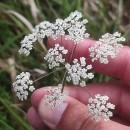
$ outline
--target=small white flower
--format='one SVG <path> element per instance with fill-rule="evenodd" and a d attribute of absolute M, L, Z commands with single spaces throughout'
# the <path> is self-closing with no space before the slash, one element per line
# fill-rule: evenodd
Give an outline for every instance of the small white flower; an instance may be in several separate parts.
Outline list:
<path fill-rule="evenodd" d="M 55 47 L 54 48 L 50 48 L 44 58 L 49 64 L 49 69 L 51 69 L 57 66 L 57 67 L 60 66 L 61 62 L 63 64 L 65 62 L 65 58 L 64 60 L 63 55 L 66 55 L 68 53 L 68 49 L 67 51 L 63 46 L 58 45 L 60 44 L 55 44 Z"/>
<path fill-rule="evenodd" d="M 89 101 L 88 108 L 89 113 L 93 114 L 92 115 L 92 118 L 97 121 L 100 120 L 100 117 L 103 117 L 105 121 L 109 120 L 109 118 L 113 116 L 113 113 L 108 109 L 115 109 L 115 105 L 109 102 L 107 104 L 107 102 L 109 98 L 108 96 L 101 96 L 100 94 L 98 94 L 94 96 L 96 97 L 94 98 L 89 98 L 88 103 Z"/>
<path fill-rule="evenodd" d="M 120 42 L 125 41 L 125 38 L 120 36 L 122 35 L 121 34 L 117 32 L 113 33 L 115 34 L 111 34 L 107 33 L 104 35 L 102 37 L 93 47 L 89 48 L 90 56 L 92 58 L 92 62 L 93 62 L 99 59 L 99 62 L 104 64 L 108 64 L 109 62 L 108 57 L 115 58 L 115 57 L 119 51 L 119 50 L 122 46 L 122 44 L 117 44 Z"/>
<path fill-rule="evenodd" d="M 93 67 L 91 65 L 87 65 L 86 67 L 86 59 L 83 57 L 81 57 L 79 61 L 79 62 L 78 64 L 78 59 L 74 59 L 73 61 L 73 65 L 70 65 L 68 62 L 65 66 L 67 70 L 68 75 L 67 75 L 66 79 L 69 83 L 72 79 L 72 81 L 74 85 L 78 85 L 78 84 L 83 87 L 84 86 L 86 86 L 86 84 L 84 80 L 87 79 L 85 78 L 91 79 L 95 76 L 91 73 L 87 71 L 89 70 Z"/>
<path fill-rule="evenodd" d="M 81 81 L 79 85 L 82 87 L 86 86 L 86 82 L 85 81 Z"/>
<path fill-rule="evenodd" d="M 21 73 L 19 74 L 21 75 L 17 75 L 16 80 L 13 84 L 14 91 L 15 91 L 17 96 L 18 96 L 19 99 L 23 101 L 25 99 L 26 100 L 28 95 L 28 91 L 29 91 L 33 92 L 35 89 L 33 85 L 32 86 L 33 82 L 34 81 L 30 80 L 30 73 L 28 72 L 23 72 Z"/>
<path fill-rule="evenodd" d="M 30 35 L 26 36 L 25 37 L 21 42 L 21 47 L 19 51 L 20 54 L 24 54 L 28 56 L 30 53 L 30 49 L 31 51 L 33 47 L 33 43 L 37 40 L 36 35 L 36 33 L 31 33 L 33 34 L 28 34 Z"/>
<path fill-rule="evenodd" d="M 62 108 L 62 103 L 66 102 L 65 101 L 66 96 L 68 95 L 68 91 L 64 90 L 65 91 L 61 92 L 62 88 L 62 84 L 58 84 L 58 86 L 54 88 L 50 87 L 45 91 L 49 93 L 44 96 L 45 100 L 45 105 L 49 106 L 52 110 L 53 109 L 56 107 L 60 108 L 61 106 Z"/>
<path fill-rule="evenodd" d="M 29 91 L 33 92 L 35 89 L 35 87 L 33 86 L 29 86 Z"/>

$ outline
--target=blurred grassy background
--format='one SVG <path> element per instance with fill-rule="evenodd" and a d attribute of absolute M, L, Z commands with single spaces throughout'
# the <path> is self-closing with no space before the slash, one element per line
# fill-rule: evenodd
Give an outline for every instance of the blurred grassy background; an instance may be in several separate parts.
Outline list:
<path fill-rule="evenodd" d="M 43 73 L 48 73 L 49 71 L 46 65 L 43 61 L 43 55 L 38 53 L 34 49 L 29 57 L 22 56 L 18 54 L 18 50 L 20 46 L 20 42 L 26 34 L 30 33 L 33 27 L 38 23 L 45 20 L 53 21 L 57 18 L 63 18 L 67 17 L 70 12 L 77 10 L 82 12 L 83 14 L 89 21 L 87 25 L 87 29 L 91 36 L 91 37 L 98 38 L 106 32 L 112 33 L 118 30 L 125 36 L 127 40 L 126 45 L 130 45 L 130 1 L 128 0 L 67 0 L 0 0 L 0 130 L 32 130 L 32 129 L 26 120 L 26 114 L 27 110 L 30 105 L 30 99 L 24 102 L 20 102 L 15 96 L 12 90 L 12 83 L 15 79 L 16 75 L 22 71 L 29 71 L 33 74 L 32 78 L 40 77 Z M 59 72 L 41 80 L 40 83 L 36 83 L 35 86 L 41 86 L 54 84 L 61 79 L 63 72 Z M 109 77 L 96 73 L 96 78 L 90 82 L 95 82 L 108 81 Z M 36 44 L 37 48 L 41 49 L 42 46 L 40 44 Z"/>

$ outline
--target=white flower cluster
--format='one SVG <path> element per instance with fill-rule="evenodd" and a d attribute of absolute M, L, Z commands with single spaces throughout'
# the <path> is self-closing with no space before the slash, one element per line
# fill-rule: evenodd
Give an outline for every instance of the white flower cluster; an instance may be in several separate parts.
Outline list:
<path fill-rule="evenodd" d="M 109 118 L 113 116 L 113 113 L 108 109 L 115 109 L 115 105 L 109 102 L 108 103 L 106 102 L 110 99 L 109 98 L 108 96 L 102 96 L 99 94 L 95 95 L 95 98 L 89 98 L 88 102 L 89 100 L 88 109 L 89 113 L 93 114 L 92 115 L 92 118 L 97 121 L 99 121 L 101 116 L 102 117 L 103 117 L 105 121 L 109 120 Z"/>
<path fill-rule="evenodd" d="M 64 60 L 63 55 L 66 55 L 68 53 L 68 49 L 67 51 L 63 46 L 58 45 L 60 44 L 55 44 L 55 47 L 54 48 L 50 48 L 44 58 L 49 64 L 48 67 L 49 65 L 49 69 L 53 69 L 52 68 L 60 66 L 60 62 L 61 63 L 63 64 L 65 62 L 65 58 Z"/>
<path fill-rule="evenodd" d="M 47 94 L 44 96 L 45 100 L 45 105 L 49 106 L 52 110 L 53 109 L 56 107 L 60 108 L 61 106 L 62 108 L 62 103 L 65 102 L 65 99 L 68 94 L 68 91 L 65 91 L 61 92 L 62 86 L 63 88 L 62 84 L 58 84 L 58 86 L 54 88 L 50 87 L 46 90 L 49 94 Z"/>
<path fill-rule="evenodd" d="M 63 79 L 63 84 L 58 84 L 58 86 L 53 88 L 52 87 L 48 87 L 46 91 L 48 93 L 44 96 L 45 102 L 45 104 L 49 106 L 52 110 L 56 107 L 60 108 L 65 101 L 66 96 L 68 95 L 68 91 L 63 90 L 64 86 L 63 86 L 65 79 L 67 82 L 71 82 L 75 85 L 79 85 L 82 87 L 86 86 L 86 79 L 90 79 L 94 78 L 94 76 L 92 72 L 88 72 L 92 69 L 92 67 L 91 63 L 90 65 L 86 63 L 86 59 L 85 57 L 81 57 L 78 59 L 74 59 L 72 63 L 66 63 L 66 56 L 68 52 L 68 50 L 64 48 L 65 47 L 58 44 L 55 44 L 54 48 L 50 48 L 47 52 L 48 53 L 44 56 L 44 60 L 48 62 L 49 69 L 51 69 L 55 67 L 59 67 L 62 63 L 65 66 L 66 70 L 66 72 Z M 82 41 L 86 38 L 89 38 L 89 34 L 87 33 L 86 32 L 85 24 L 88 23 L 87 19 L 82 19 L 82 15 L 80 12 L 76 11 L 71 13 L 68 17 L 63 20 L 64 19 L 58 19 L 53 23 L 51 23 L 47 21 L 42 22 L 38 25 L 34 29 L 32 34 L 30 34 L 24 38 L 21 42 L 21 47 L 19 51 L 20 55 L 21 54 L 29 55 L 33 47 L 33 43 L 37 40 L 44 41 L 42 40 L 46 37 L 51 37 L 55 40 L 56 40 L 58 36 L 62 36 L 65 35 L 65 40 L 72 40 L 75 45 L 79 44 Z M 125 38 L 121 36 L 121 33 L 117 32 L 113 34 L 107 33 L 100 38 L 96 43 L 94 46 L 89 48 L 90 56 L 92 62 L 99 60 L 100 63 L 107 64 L 109 63 L 109 58 L 115 58 L 115 57 L 119 51 L 119 50 L 122 46 L 123 45 L 117 43 L 119 43 L 126 40 L 125 39 Z M 97 121 L 102 117 L 103 117 L 105 121 L 109 120 L 109 118 L 113 116 L 113 114 L 110 110 L 111 108 L 111 110 L 115 109 L 115 105 L 109 102 L 108 103 L 109 97 L 107 96 L 101 96 L 100 94 L 96 94 L 94 98 L 89 98 L 88 110 L 92 115 L 93 119 Z M 22 72 L 21 74 L 16 77 L 16 81 L 13 83 L 13 87 L 15 92 L 19 99 L 23 100 L 27 99 L 28 95 L 29 95 L 29 91 L 33 92 L 35 89 L 33 85 L 33 81 L 31 80 L 30 79 L 30 73 L 28 72 Z"/>
<path fill-rule="evenodd" d="M 42 22 L 38 25 L 35 27 L 34 32 L 36 32 L 37 36 L 37 39 L 43 40 L 46 36 L 48 37 L 52 35 L 53 31 L 52 30 L 52 23 L 48 22 L 50 21 L 45 21 L 43 22 Z"/>
<path fill-rule="evenodd" d="M 90 56 L 92 58 L 92 62 L 94 62 L 94 61 L 99 59 L 99 62 L 104 64 L 108 64 L 109 62 L 108 57 L 115 58 L 115 57 L 119 51 L 119 50 L 122 46 L 122 44 L 117 44 L 120 42 L 125 41 L 125 38 L 121 36 L 121 33 L 115 32 L 116 33 L 112 34 L 107 33 L 104 35 L 102 37 L 93 47 L 89 48 Z"/>
<path fill-rule="evenodd" d="M 65 21 L 68 25 L 68 34 L 65 39 L 67 40 L 71 40 L 75 43 L 73 44 L 78 44 L 80 42 L 85 38 L 88 38 L 89 36 L 88 32 L 87 34 L 86 31 L 85 24 L 89 22 L 88 21 L 87 19 L 83 19 L 81 22 L 80 19 L 82 18 L 82 14 L 80 12 L 76 11 L 74 12 L 72 12 L 69 17 L 65 19 Z"/>
<path fill-rule="evenodd" d="M 25 37 L 21 42 L 21 47 L 19 51 L 20 54 L 24 54 L 28 56 L 30 53 L 30 49 L 31 51 L 33 47 L 32 43 L 33 45 L 33 41 L 34 42 L 37 40 L 36 35 L 36 33 L 32 33 L 32 34 L 27 35 L 29 36 L 25 36 Z"/>
<path fill-rule="evenodd" d="M 16 80 L 13 84 L 14 91 L 15 91 L 17 96 L 18 96 L 19 99 L 23 101 L 25 99 L 26 100 L 28 95 L 28 91 L 29 91 L 33 92 L 35 89 L 33 85 L 33 81 L 31 80 L 30 79 L 30 73 L 28 72 L 23 72 L 21 73 L 19 74 L 21 75 L 17 75 Z"/>
<path fill-rule="evenodd" d="M 78 59 L 74 59 L 73 61 L 73 65 L 72 65 L 68 63 L 65 65 L 65 66 L 67 70 L 68 75 L 67 75 L 66 79 L 69 83 L 72 79 L 73 84 L 75 85 L 79 85 L 83 87 L 87 85 L 86 84 L 84 80 L 84 79 L 89 78 L 87 79 L 92 79 L 94 77 L 93 73 L 88 72 L 88 70 L 92 69 L 92 65 L 87 65 L 86 67 L 86 59 L 83 57 L 82 56 L 78 62 Z"/>
<path fill-rule="evenodd" d="M 52 35 L 51 35 L 54 40 L 58 39 L 57 38 L 57 36 L 61 35 L 61 36 L 65 34 L 65 30 L 67 29 L 67 24 L 63 21 L 65 20 L 60 19 L 56 19 L 56 21 L 53 25 L 52 30 L 53 28 L 53 32 Z"/>
<path fill-rule="evenodd" d="M 60 19 L 56 19 L 55 23 L 51 23 L 47 21 L 42 22 L 38 25 L 37 25 L 33 31 L 33 33 L 28 36 L 25 36 L 25 37 L 21 43 L 21 47 L 19 51 L 20 55 L 21 54 L 29 55 L 31 50 L 33 46 L 33 42 L 35 42 L 37 40 L 41 40 L 41 41 L 46 37 L 50 37 L 50 36 L 56 40 L 59 35 L 61 36 L 65 34 L 65 33 L 69 35 L 66 36 L 66 39 L 71 40 L 75 43 L 73 44 L 77 44 L 85 38 L 89 37 L 89 35 L 90 34 L 86 33 L 85 24 L 88 22 L 87 19 L 80 21 L 80 18 L 82 18 L 82 14 L 80 12 L 76 11 L 72 13 L 64 20 Z"/>

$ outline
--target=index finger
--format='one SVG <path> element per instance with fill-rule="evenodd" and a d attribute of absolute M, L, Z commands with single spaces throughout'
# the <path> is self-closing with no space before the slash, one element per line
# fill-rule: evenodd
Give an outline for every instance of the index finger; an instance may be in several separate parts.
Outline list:
<path fill-rule="evenodd" d="M 97 61 L 93 62 L 90 61 L 92 60 L 88 60 L 88 64 L 92 64 L 93 66 L 93 70 L 97 72 L 99 72 L 105 74 L 109 76 L 113 76 L 114 77 L 122 80 L 126 84 L 130 86 L 129 73 L 130 75 L 130 47 L 126 46 L 123 46 L 119 51 L 119 52 L 116 57 L 112 59 L 112 58 L 109 59 L 109 63 L 107 64 L 102 64 Z M 96 42 L 96 41 L 89 39 L 85 39 L 77 45 L 75 50 L 73 58 L 77 58 L 82 57 L 89 58 L 89 48 L 95 44 Z M 67 50 L 68 48 L 68 56 L 66 57 L 70 57 L 72 50 L 73 46 L 73 42 L 69 40 L 65 40 L 65 36 L 62 36 L 62 41 L 60 35 L 57 40 L 53 40 L 52 38 L 49 38 L 50 43 L 52 43 L 52 45 L 57 44 L 55 43 L 63 44 L 63 45 Z"/>

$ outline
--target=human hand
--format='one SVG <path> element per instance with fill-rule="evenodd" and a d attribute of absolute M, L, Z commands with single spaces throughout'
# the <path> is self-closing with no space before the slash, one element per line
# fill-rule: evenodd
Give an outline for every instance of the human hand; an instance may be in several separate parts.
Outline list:
<path fill-rule="evenodd" d="M 130 106 L 129 102 L 130 96 L 130 82 L 129 78 L 130 70 L 130 48 L 125 46 L 124 47 L 120 49 L 120 51 L 116 57 L 116 58 L 110 60 L 109 64 L 105 65 L 98 62 L 96 62 L 92 63 L 94 71 L 102 73 L 116 78 L 120 80 L 112 82 L 106 83 L 97 83 L 89 84 L 85 87 L 83 88 L 79 87 L 71 86 L 64 88 L 69 91 L 69 95 L 66 100 L 66 103 L 63 104 L 61 109 L 54 109 L 53 111 L 47 108 L 48 107 L 43 104 L 43 98 L 46 93 L 45 91 L 46 87 L 38 89 L 32 94 L 32 98 L 31 99 L 32 103 L 32 107 L 29 109 L 28 114 L 28 120 L 33 127 L 37 130 L 46 130 L 46 125 L 50 127 L 50 129 L 49 130 L 53 129 L 58 130 L 129 130 L 130 128 Z M 100 93 L 101 95 L 105 95 L 109 96 L 110 100 L 110 102 L 116 105 L 116 107 L 112 120 L 106 122 L 101 120 L 97 122 L 92 120 L 87 112 L 87 108 L 86 105 L 88 100 L 86 99 L 90 98 L 88 91 L 94 96 L 96 94 Z M 89 57 L 88 47 L 95 45 L 95 41 L 94 41 L 87 39 L 78 44 L 75 51 L 74 57 L 78 58 L 82 56 L 83 56 L 87 58 Z M 64 44 L 64 40 L 63 38 L 63 43 L 68 50 L 72 50 L 72 45 L 71 41 L 68 41 L 68 42 Z M 59 43 L 60 39 L 56 40 L 58 41 L 53 41 L 53 43 Z M 52 42 L 52 38 L 50 41 Z M 89 63 L 92 61 L 88 61 Z M 69 58 L 69 53 L 68 56 Z"/>

